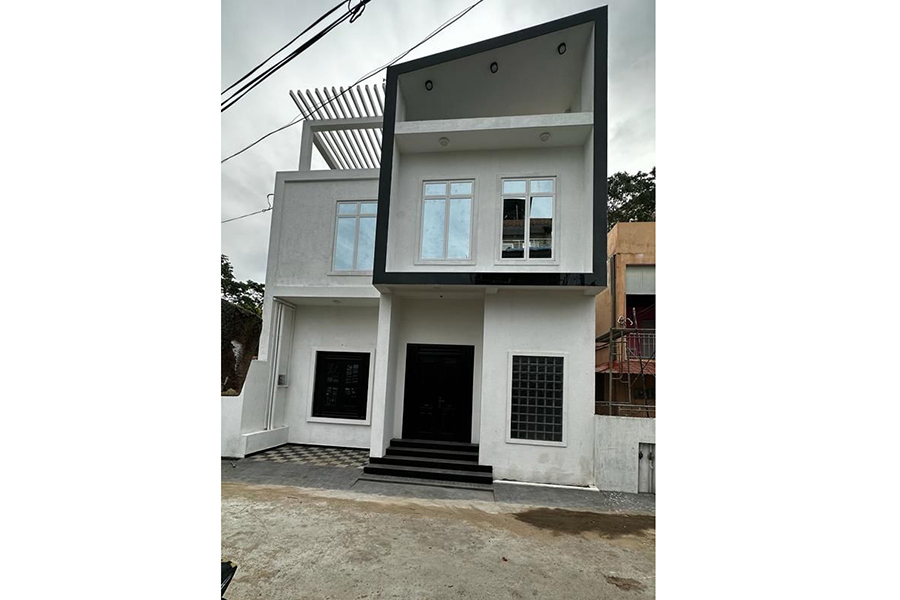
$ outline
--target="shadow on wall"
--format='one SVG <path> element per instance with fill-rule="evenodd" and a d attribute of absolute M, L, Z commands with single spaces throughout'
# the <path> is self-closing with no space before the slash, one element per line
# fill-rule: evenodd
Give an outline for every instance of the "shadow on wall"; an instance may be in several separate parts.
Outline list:
<path fill-rule="evenodd" d="M 221 299 L 221 389 L 222 395 L 238 395 L 241 390 L 252 359 L 258 355 L 259 342 L 262 326 L 262 320 L 257 314 Z"/>

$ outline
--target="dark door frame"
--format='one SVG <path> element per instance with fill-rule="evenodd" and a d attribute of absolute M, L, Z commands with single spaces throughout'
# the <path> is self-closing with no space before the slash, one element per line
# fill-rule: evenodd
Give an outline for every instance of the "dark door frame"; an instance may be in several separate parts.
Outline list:
<path fill-rule="evenodd" d="M 408 439 L 432 439 L 448 441 L 471 442 L 472 434 L 474 378 L 474 345 L 408 343 L 406 350 L 406 364 L 402 424 L 402 437 Z M 452 379 L 460 383 L 453 389 L 433 389 L 428 386 L 429 382 L 419 380 L 419 354 L 428 351 L 438 354 L 442 352 L 448 355 L 457 357 L 457 368 L 462 367 L 462 380 Z M 442 392 L 442 399 L 438 404 L 445 405 L 448 400 L 451 404 L 443 410 L 437 409 L 442 415 L 435 414 L 434 399 L 428 394 Z M 426 435 L 421 432 L 429 427 L 423 427 L 422 419 L 428 420 L 432 424 L 444 429 L 437 434 Z M 430 414 L 423 414 L 423 403 L 427 399 L 432 400 Z"/>

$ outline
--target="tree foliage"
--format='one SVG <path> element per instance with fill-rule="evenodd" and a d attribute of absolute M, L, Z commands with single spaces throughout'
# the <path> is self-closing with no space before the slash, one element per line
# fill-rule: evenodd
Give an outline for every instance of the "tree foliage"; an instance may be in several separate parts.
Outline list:
<path fill-rule="evenodd" d="M 626 172 L 618 172 L 608 178 L 608 232 L 617 222 L 650 222 L 655 221 L 655 167 L 648 173 L 640 171 L 633 175 Z"/>
<path fill-rule="evenodd" d="M 264 297 L 264 284 L 248 280 L 243 282 L 235 279 L 232 266 L 228 257 L 224 253 L 221 257 L 221 294 L 224 299 L 239 307 L 252 312 L 261 317 Z"/>

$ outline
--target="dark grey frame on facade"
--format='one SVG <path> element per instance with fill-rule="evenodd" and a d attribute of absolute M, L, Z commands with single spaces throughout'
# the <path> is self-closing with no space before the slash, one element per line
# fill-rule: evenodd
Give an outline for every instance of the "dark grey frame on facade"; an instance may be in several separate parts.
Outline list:
<path fill-rule="evenodd" d="M 378 200 L 373 277 L 373 284 L 394 284 L 550 286 L 606 286 L 606 268 L 607 182 L 607 7 L 604 6 L 509 34 L 393 66 L 388 68 L 387 76 Z M 593 238 L 593 272 L 579 273 L 482 272 L 386 272 L 386 261 L 397 93 L 399 75 L 530 39 L 579 25 L 588 22 L 594 22 L 594 75 Z"/>

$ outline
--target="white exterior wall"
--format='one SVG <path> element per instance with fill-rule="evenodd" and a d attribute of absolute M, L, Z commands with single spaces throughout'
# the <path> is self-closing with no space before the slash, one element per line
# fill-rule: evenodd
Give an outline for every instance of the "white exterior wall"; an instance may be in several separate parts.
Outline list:
<path fill-rule="evenodd" d="M 262 330 L 259 348 L 259 360 L 266 360 L 270 351 L 269 344 L 273 297 L 312 298 L 378 298 L 378 292 L 372 285 L 372 275 L 331 275 L 337 201 L 345 200 L 378 200 L 378 169 L 364 170 L 285 172 L 277 173 L 268 253 Z"/>
<path fill-rule="evenodd" d="M 479 443 L 480 432 L 482 361 L 483 303 L 482 299 L 442 299 L 436 296 L 432 298 L 403 298 L 397 318 L 396 344 L 389 359 L 395 373 L 394 386 L 393 437 L 402 438 L 402 429 L 406 368 L 407 344 L 441 344 L 474 346 L 474 362 L 472 408 L 472 443 Z"/>
<path fill-rule="evenodd" d="M 242 395 L 235 396 L 221 396 L 221 457 L 240 458 L 244 457 L 244 452 L 240 428 L 241 429 Z"/>
<path fill-rule="evenodd" d="M 378 307 L 367 307 L 321 306 L 296 306 L 294 338 L 288 379 L 289 383 L 285 390 L 286 403 L 283 422 L 290 428 L 287 441 L 291 443 L 366 448 L 370 446 L 371 432 L 373 378 L 377 360 L 375 355 L 378 318 Z M 323 421 L 311 416 L 311 404 L 313 391 L 315 355 L 316 351 L 370 352 L 369 396 L 366 421 L 342 420 Z"/>
<path fill-rule="evenodd" d="M 638 455 L 640 443 L 655 443 L 655 418 L 616 417 L 596 415 L 595 420 L 595 479 L 597 487 L 602 490 L 638 493 L 639 460 Z"/>
<path fill-rule="evenodd" d="M 484 334 L 480 452 L 480 462 L 493 466 L 495 479 L 589 486 L 593 482 L 594 394 L 594 297 L 571 291 L 526 292 L 501 290 L 496 295 L 486 295 L 484 303 Z M 564 446 L 519 440 L 509 443 L 510 353 L 564 353 Z"/>
<path fill-rule="evenodd" d="M 585 191 L 585 145 L 558 148 L 425 153 L 394 155 L 400 164 L 395 166 L 391 200 L 386 269 L 390 271 L 421 271 L 478 272 L 495 271 L 518 272 L 587 272 L 592 270 L 593 218 L 592 198 Z M 554 175 L 557 179 L 557 208 L 554 232 L 558 263 L 537 265 L 517 264 L 499 261 L 502 217 L 501 179 L 512 177 L 538 177 Z M 473 238 L 473 262 L 468 264 L 418 264 L 418 241 L 421 228 L 421 213 L 423 180 L 475 179 Z"/>

